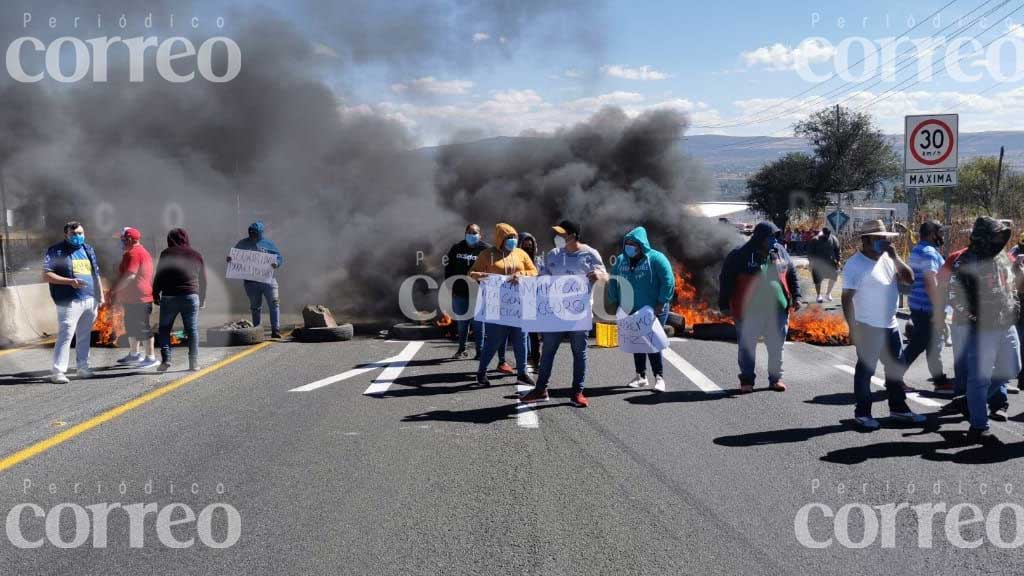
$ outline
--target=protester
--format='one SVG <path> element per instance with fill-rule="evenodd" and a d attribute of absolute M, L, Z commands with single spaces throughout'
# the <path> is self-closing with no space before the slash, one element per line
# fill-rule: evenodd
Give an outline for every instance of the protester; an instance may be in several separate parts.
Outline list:
<path fill-rule="evenodd" d="M 537 242 L 534 236 L 527 232 L 519 232 L 518 239 L 519 246 L 533 261 L 539 273 L 543 273 L 542 269 L 543 265 L 544 255 L 539 252 Z M 535 333 L 526 333 L 527 353 L 527 360 L 529 368 L 532 372 L 536 373 L 541 357 L 541 334 Z"/>
<path fill-rule="evenodd" d="M 627 313 L 632 314 L 646 306 L 651 306 L 660 323 L 665 326 L 668 318 L 669 304 L 674 294 L 675 286 L 674 274 L 668 260 L 664 255 L 650 246 L 646 229 L 642 226 L 633 229 L 625 235 L 623 242 L 623 253 L 616 256 L 613 261 L 613 275 L 617 277 L 608 282 L 607 291 L 607 302 L 614 307 L 623 304 L 620 282 L 626 282 L 631 286 L 633 295 L 633 305 Z M 651 354 L 638 353 L 633 355 L 636 375 L 627 385 L 636 388 L 649 386 L 646 376 L 646 365 L 649 360 L 654 377 L 654 392 L 664 392 L 666 387 L 663 375 L 663 360 L 661 351 Z"/>
<path fill-rule="evenodd" d="M 122 232 L 121 241 L 124 252 L 118 270 L 118 278 L 111 290 L 111 303 L 119 305 L 124 309 L 124 324 L 129 343 L 129 354 L 118 360 L 118 364 L 129 365 L 142 369 L 157 366 L 158 362 L 155 357 L 153 332 L 150 319 L 153 311 L 153 300 L 152 287 L 154 275 L 153 261 L 151 255 L 141 243 L 141 231 L 127 226 Z"/>
<path fill-rule="evenodd" d="M 775 236 L 778 229 L 772 222 L 761 222 L 755 228 L 751 240 L 729 253 L 723 265 L 719 280 L 719 308 L 734 317 L 737 333 L 740 394 L 752 393 L 755 381 L 756 344 L 759 338 L 764 337 L 768 355 L 769 389 L 780 392 L 787 390 L 783 380 L 783 350 L 788 330 L 789 309 L 798 310 L 800 293 L 796 270 L 788 253 Z"/>
<path fill-rule="evenodd" d="M 812 279 L 815 287 L 818 303 L 829 302 L 833 302 L 832 290 L 837 279 L 840 266 L 840 248 L 838 242 L 831 232 L 830 228 L 824 226 L 819 234 L 811 242 L 808 249 L 808 254 L 812 270 Z M 825 291 L 821 289 L 824 283 Z"/>
<path fill-rule="evenodd" d="M 880 423 L 871 416 L 872 393 L 871 382 L 880 359 L 885 369 L 885 386 L 888 392 L 888 405 L 893 419 L 920 424 L 926 420 L 924 416 L 913 413 L 907 405 L 900 361 L 903 345 L 896 318 L 900 284 L 913 284 L 914 273 L 899 256 L 890 241 L 897 233 L 887 232 L 884 223 L 880 220 L 865 222 L 861 231 L 861 249 L 847 261 L 842 273 L 843 286 L 842 299 L 844 315 L 850 328 L 850 335 L 857 352 L 857 362 L 854 379 L 854 390 L 856 399 L 855 418 L 857 425 L 869 430 L 879 429 Z"/>
<path fill-rule="evenodd" d="M 498 223 L 495 229 L 495 245 L 480 253 L 470 271 L 470 276 L 476 279 L 482 279 L 492 275 L 501 275 L 510 277 L 508 282 L 517 283 L 519 278 L 525 276 L 536 276 L 538 272 L 534 263 L 526 253 L 518 247 L 517 231 L 510 225 L 505 223 Z M 484 322 L 484 337 L 483 350 L 480 356 L 476 380 L 477 384 L 484 386 L 492 385 L 486 374 L 488 364 L 499 348 L 507 340 L 511 343 L 516 361 L 517 380 L 524 385 L 534 386 L 535 382 L 527 372 L 527 367 L 524 335 L 520 328 L 506 326 L 494 323 Z"/>
<path fill-rule="evenodd" d="M 540 274 L 554 276 L 579 275 L 587 276 L 591 283 L 601 280 L 607 280 L 608 275 L 597 250 L 581 242 L 581 227 L 571 220 L 563 220 L 551 229 L 555 235 L 554 242 L 555 248 L 544 256 Z M 557 351 L 564 339 L 568 337 L 573 357 L 573 373 L 571 403 L 577 407 L 586 407 L 590 404 L 584 394 L 584 385 L 586 377 L 587 353 L 587 330 L 563 332 L 544 332 L 543 337 L 543 350 L 536 387 L 519 399 L 525 403 L 545 401 L 549 398 L 547 389 Z"/>
<path fill-rule="evenodd" d="M 464 239 L 454 244 L 447 253 L 445 264 L 445 278 L 467 277 L 479 254 L 491 246 L 482 240 L 480 227 L 476 224 L 470 224 L 466 227 Z M 458 360 L 467 358 L 468 354 L 466 347 L 469 334 L 472 327 L 475 354 L 473 359 L 479 359 L 481 350 L 482 330 L 479 322 L 468 318 L 464 320 L 456 320 L 458 349 L 452 358 Z M 466 279 L 456 281 L 451 285 L 453 314 L 457 316 L 463 316 L 469 313 L 470 295 L 470 285 Z"/>
<path fill-rule="evenodd" d="M 913 329 L 901 360 L 905 370 L 909 368 L 921 353 L 925 351 L 929 370 L 936 392 L 948 393 L 954 391 L 955 385 L 946 376 L 943 370 L 941 354 L 944 343 L 945 310 L 943 305 L 945 301 L 941 294 L 938 279 L 938 274 L 945 262 L 939 250 L 944 244 L 942 225 L 934 221 L 926 221 L 919 228 L 919 241 L 911 251 L 909 264 L 914 273 L 914 282 L 908 299 Z"/>
<path fill-rule="evenodd" d="M 244 280 L 244 288 L 250 302 L 253 326 L 260 326 L 262 319 L 262 303 L 265 298 L 270 310 L 271 338 L 281 338 L 280 327 L 280 319 L 279 286 L 275 276 L 269 283 L 248 280 Z M 277 262 L 272 264 L 272 268 L 276 269 L 283 265 L 283 257 L 275 243 L 265 237 L 265 226 L 262 220 L 257 220 L 248 227 L 248 236 L 237 242 L 235 249 L 253 251 L 277 255 Z M 231 262 L 231 257 L 227 256 L 227 261 Z"/>
<path fill-rule="evenodd" d="M 953 385 L 953 399 L 940 409 L 940 414 L 949 414 L 962 413 L 966 418 L 968 411 L 966 397 L 966 391 L 967 373 L 964 349 L 969 329 L 968 320 L 964 314 L 958 314 L 955 308 L 949 305 L 950 284 L 953 272 L 953 267 L 969 248 L 965 247 L 949 254 L 937 276 L 939 287 L 938 292 L 944 299 L 944 303 L 951 311 L 951 322 L 950 331 L 953 359 L 954 372 Z"/>
<path fill-rule="evenodd" d="M 1017 322 L 1018 340 L 1021 341 L 1021 356 L 1022 366 L 1024 366 L 1024 232 L 1019 237 L 1019 242 L 1013 249 L 1011 253 L 1013 257 L 1016 266 L 1018 285 L 1018 300 L 1021 304 Z M 1018 382 L 1017 391 L 1024 387 L 1024 368 L 1018 375 L 1017 382 Z"/>
<path fill-rule="evenodd" d="M 153 285 L 153 296 L 160 307 L 158 335 L 162 361 L 157 370 L 163 372 L 171 367 L 170 333 L 176 318 L 180 313 L 188 343 L 189 371 L 197 371 L 199 342 L 198 319 L 199 310 L 205 305 L 207 281 L 203 257 L 190 246 L 189 236 L 184 229 L 176 228 L 168 232 L 166 249 L 161 252 Z"/>
<path fill-rule="evenodd" d="M 1005 224 L 988 217 L 979 217 L 972 230 L 968 250 L 954 263 L 951 284 L 951 303 L 958 315 L 965 319 L 969 327 L 964 351 L 967 376 L 967 401 L 969 423 L 968 442 L 990 445 L 1002 444 L 1000 440 L 990 432 L 989 418 L 1004 422 L 1008 405 L 1007 382 L 1021 371 L 1020 346 L 1015 325 L 1020 313 L 1015 274 L 1012 263 L 1003 250 L 1010 238 L 1011 230 Z"/>
<path fill-rule="evenodd" d="M 58 332 L 54 347 L 51 381 L 56 384 L 65 384 L 69 382 L 66 374 L 69 362 L 71 339 L 76 338 L 76 376 L 81 379 L 93 378 L 94 374 L 89 367 L 91 332 L 99 307 L 104 304 L 104 294 L 100 271 L 94 249 L 85 242 L 85 230 L 79 222 L 72 221 L 64 225 L 64 240 L 49 247 L 45 254 L 43 268 L 43 281 L 48 284 L 51 297 L 57 309 Z"/>

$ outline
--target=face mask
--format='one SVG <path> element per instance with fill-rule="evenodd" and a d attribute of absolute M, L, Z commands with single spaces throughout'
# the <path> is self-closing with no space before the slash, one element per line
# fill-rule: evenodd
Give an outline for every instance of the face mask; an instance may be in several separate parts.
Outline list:
<path fill-rule="evenodd" d="M 85 239 L 84 235 L 72 235 L 68 237 L 68 241 L 72 246 L 77 247 L 82 247 L 85 243 Z"/>
<path fill-rule="evenodd" d="M 636 257 L 637 251 L 637 247 L 633 245 L 625 245 L 624 251 L 627 257 L 632 258 Z"/>
<path fill-rule="evenodd" d="M 131 246 L 131 242 L 129 240 L 125 239 L 121 239 L 121 243 L 122 247 L 124 250 L 128 250 Z"/>
<path fill-rule="evenodd" d="M 564 249 L 566 245 L 566 241 L 564 237 L 560 236 L 556 236 L 553 241 L 554 245 L 557 249 Z"/>
<path fill-rule="evenodd" d="M 882 239 L 877 239 L 872 242 L 872 247 L 875 252 L 880 253 L 885 253 L 889 245 L 889 241 Z"/>
<path fill-rule="evenodd" d="M 515 238 L 509 238 L 504 241 L 504 246 L 507 251 L 511 251 L 515 249 L 518 244 L 518 240 Z"/>
<path fill-rule="evenodd" d="M 773 236 L 768 241 L 768 249 L 771 250 L 775 249 L 778 245 L 778 240 L 777 238 Z"/>
<path fill-rule="evenodd" d="M 475 246 L 479 242 L 480 236 L 477 234 L 466 234 L 465 239 L 466 243 L 471 247 Z"/>

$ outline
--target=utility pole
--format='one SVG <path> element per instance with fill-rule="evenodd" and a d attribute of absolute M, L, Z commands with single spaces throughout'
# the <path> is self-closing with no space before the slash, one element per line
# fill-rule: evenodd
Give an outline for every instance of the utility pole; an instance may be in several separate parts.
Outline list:
<path fill-rule="evenodd" d="M 9 227 L 7 206 L 6 191 L 2 169 L 0 169 L 0 215 L 3 221 L 3 234 L 0 238 L 0 268 L 2 268 L 2 285 L 5 289 L 10 285 L 8 276 L 7 253 L 7 248 L 9 244 Z"/>
<path fill-rule="evenodd" d="M 1004 147 L 1001 145 L 996 178 L 995 188 L 993 198 L 997 198 L 1000 190 L 1002 168 L 1004 156 Z"/>

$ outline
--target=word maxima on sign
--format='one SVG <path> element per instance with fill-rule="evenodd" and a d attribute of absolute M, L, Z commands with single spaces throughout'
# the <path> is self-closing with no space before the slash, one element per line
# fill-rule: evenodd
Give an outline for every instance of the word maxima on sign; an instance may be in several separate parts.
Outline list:
<path fill-rule="evenodd" d="M 956 171 L 926 172 L 907 172 L 905 186 L 921 187 L 926 186 L 954 186 L 957 184 Z"/>

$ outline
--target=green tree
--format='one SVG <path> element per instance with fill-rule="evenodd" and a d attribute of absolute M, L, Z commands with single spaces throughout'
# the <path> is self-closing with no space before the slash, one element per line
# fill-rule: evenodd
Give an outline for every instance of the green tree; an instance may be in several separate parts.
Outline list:
<path fill-rule="evenodd" d="M 804 153 L 791 153 L 781 158 L 765 165 L 747 181 L 747 200 L 755 210 L 763 214 L 783 230 L 786 226 L 793 210 L 818 208 L 827 205 L 828 197 L 815 190 L 816 161 Z"/>
<path fill-rule="evenodd" d="M 817 190 L 827 193 L 846 193 L 862 190 L 873 191 L 884 182 L 899 176 L 901 169 L 898 157 L 883 133 L 873 123 L 869 114 L 840 107 L 822 109 L 794 126 L 795 134 L 808 140 L 812 148 L 816 164 L 815 183 Z"/>
<path fill-rule="evenodd" d="M 1019 176 L 1011 172 L 1005 164 L 1002 168 L 1002 175 L 1000 185 L 1000 193 L 996 194 L 996 183 L 999 166 L 998 158 L 994 156 L 984 156 L 971 159 L 961 165 L 958 171 L 958 184 L 954 189 L 954 202 L 960 205 L 978 209 L 990 215 L 1001 213 L 1008 207 L 1014 214 L 1018 209 L 1014 206 L 1007 206 L 1007 200 L 1013 197 L 1020 187 Z"/>

